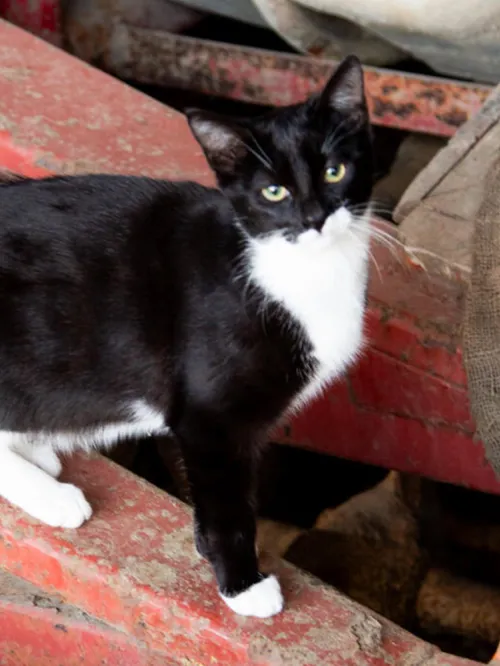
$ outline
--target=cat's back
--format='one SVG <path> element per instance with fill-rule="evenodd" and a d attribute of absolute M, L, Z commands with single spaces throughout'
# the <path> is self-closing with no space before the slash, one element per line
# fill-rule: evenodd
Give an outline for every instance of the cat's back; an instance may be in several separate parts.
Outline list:
<path fill-rule="evenodd" d="M 34 231 L 56 233 L 96 230 L 104 231 L 121 223 L 122 228 L 137 215 L 142 213 L 159 198 L 174 202 L 182 197 L 182 190 L 198 187 L 194 184 L 175 183 L 142 177 L 100 174 L 77 176 L 57 176 L 41 179 L 18 178 L 0 182 L 0 235 L 15 230 Z"/>
<path fill-rule="evenodd" d="M 59 176 L 39 180 L 27 179 L 0 182 L 0 272 L 28 270 L 36 265 L 37 271 L 52 270 L 57 266 L 67 269 L 69 263 L 93 260 L 101 256 L 110 258 L 119 256 L 125 245 L 148 238 L 154 239 L 160 228 L 163 236 L 169 233 L 174 234 L 176 225 L 206 198 L 213 199 L 212 191 L 194 183 L 178 183 L 141 177 L 102 174 L 69 177 Z"/>

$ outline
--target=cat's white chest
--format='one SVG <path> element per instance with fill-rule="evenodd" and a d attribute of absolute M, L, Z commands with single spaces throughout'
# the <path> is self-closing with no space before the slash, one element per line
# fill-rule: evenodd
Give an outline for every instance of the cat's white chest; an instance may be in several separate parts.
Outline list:
<path fill-rule="evenodd" d="M 251 264 L 252 278 L 272 299 L 277 301 L 289 311 L 302 326 L 312 347 L 312 355 L 317 363 L 317 370 L 303 390 L 296 398 L 292 407 L 299 406 L 318 394 L 324 387 L 343 372 L 350 363 L 354 361 L 362 346 L 365 297 L 368 265 L 368 233 L 363 237 L 348 233 L 339 235 L 334 241 L 315 232 L 300 242 L 293 243 L 278 235 L 252 241 Z"/>

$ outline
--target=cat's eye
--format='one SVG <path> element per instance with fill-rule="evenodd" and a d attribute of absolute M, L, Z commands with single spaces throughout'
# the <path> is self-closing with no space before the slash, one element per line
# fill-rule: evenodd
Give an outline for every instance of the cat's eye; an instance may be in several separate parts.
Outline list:
<path fill-rule="evenodd" d="M 345 176 L 346 172 L 346 168 L 343 163 L 339 163 L 339 164 L 329 167 L 325 170 L 324 178 L 327 183 L 332 183 L 334 184 L 340 182 Z"/>
<path fill-rule="evenodd" d="M 290 194 L 289 190 L 283 186 L 275 185 L 271 185 L 262 189 L 261 192 L 265 199 L 271 202 L 277 203 L 282 201 L 287 198 Z"/>

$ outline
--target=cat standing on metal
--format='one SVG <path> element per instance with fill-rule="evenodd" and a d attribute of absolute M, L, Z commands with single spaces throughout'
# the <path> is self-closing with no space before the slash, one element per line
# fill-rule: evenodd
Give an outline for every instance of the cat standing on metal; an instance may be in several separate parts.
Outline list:
<path fill-rule="evenodd" d="M 56 480 L 61 471 L 60 456 L 78 449 L 108 448 L 124 438 L 171 433 L 177 438 L 184 459 L 194 508 L 196 546 L 212 565 L 222 600 L 238 614 L 268 617 L 283 609 L 283 597 L 276 577 L 260 572 L 255 546 L 255 483 L 260 455 L 270 429 L 288 412 L 299 409 L 343 373 L 362 348 L 370 237 L 369 208 L 373 176 L 371 136 L 361 66 L 355 56 L 344 60 L 320 94 L 303 103 L 248 120 L 231 120 L 197 110 L 187 113 L 191 128 L 216 175 L 219 188 L 136 177 L 97 175 L 18 180 L 0 184 L 0 496 L 53 527 L 76 528 L 91 517 L 92 509 L 79 488 Z"/>

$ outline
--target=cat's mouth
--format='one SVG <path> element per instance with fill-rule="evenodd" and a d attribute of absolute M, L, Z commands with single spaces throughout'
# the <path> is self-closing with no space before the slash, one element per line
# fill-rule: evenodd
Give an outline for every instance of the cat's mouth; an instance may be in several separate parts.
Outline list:
<path fill-rule="evenodd" d="M 346 207 L 342 206 L 333 213 L 329 215 L 326 219 L 321 232 L 323 235 L 335 237 L 343 234 L 348 230 L 352 223 L 353 217 L 349 210 Z"/>
<path fill-rule="evenodd" d="M 316 241 L 320 239 L 327 242 L 337 240 L 346 234 L 350 227 L 353 219 L 352 215 L 346 207 L 342 206 L 326 217 L 323 225 L 319 230 L 311 228 L 299 234 L 296 239 L 298 243 L 308 243 Z"/>

